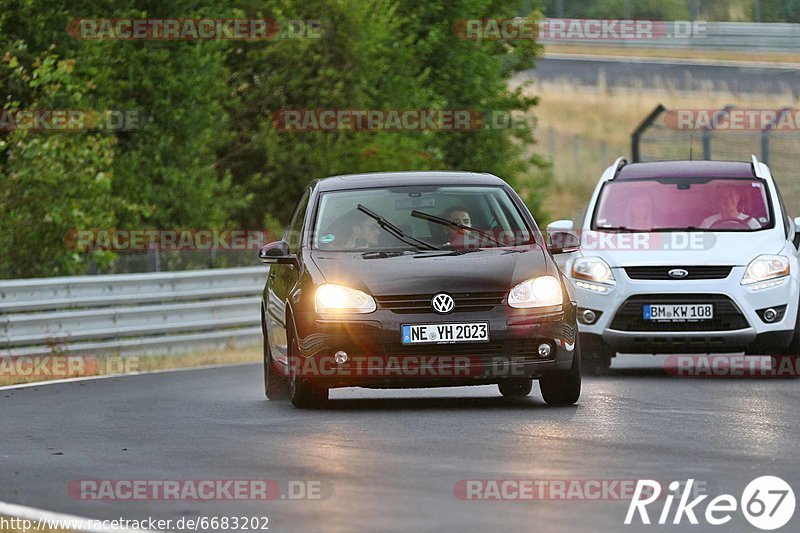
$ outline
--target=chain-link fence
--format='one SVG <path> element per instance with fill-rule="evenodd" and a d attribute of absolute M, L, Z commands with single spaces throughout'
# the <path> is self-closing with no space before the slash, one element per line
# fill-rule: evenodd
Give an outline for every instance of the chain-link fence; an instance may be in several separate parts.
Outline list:
<path fill-rule="evenodd" d="M 800 117 L 800 111 L 791 109 L 738 109 L 732 106 L 716 110 L 669 110 L 659 105 L 632 135 L 632 147 L 633 161 L 675 160 L 680 159 L 749 161 L 753 153 L 761 161 L 769 165 L 791 214 L 800 214 Z"/>

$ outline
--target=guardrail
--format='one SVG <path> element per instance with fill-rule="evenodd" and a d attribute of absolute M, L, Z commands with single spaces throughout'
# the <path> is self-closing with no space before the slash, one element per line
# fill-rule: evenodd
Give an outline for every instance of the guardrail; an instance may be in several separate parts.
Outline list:
<path fill-rule="evenodd" d="M 647 47 L 681 49 L 694 49 L 763 52 L 796 53 L 800 50 L 800 24 L 782 23 L 755 23 L 709 22 L 694 21 L 696 22 L 663 22 L 668 34 L 648 39 L 628 39 L 544 38 L 538 40 L 542 44 L 580 45 L 626 47 Z"/>
<path fill-rule="evenodd" d="M 267 274 L 267 267 L 256 267 L 177 272 L 32 279 L 0 281 L 0 356 L 27 355 L 50 353 L 122 355 L 169 354 L 201 348 L 216 348 L 254 344 L 260 341 L 260 296 Z"/>

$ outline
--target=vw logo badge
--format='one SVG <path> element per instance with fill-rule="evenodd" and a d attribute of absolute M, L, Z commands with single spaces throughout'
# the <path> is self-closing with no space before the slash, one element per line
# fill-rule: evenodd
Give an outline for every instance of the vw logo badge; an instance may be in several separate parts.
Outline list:
<path fill-rule="evenodd" d="M 435 312 L 442 314 L 448 313 L 452 311 L 454 307 L 454 299 L 449 295 L 444 293 L 440 293 L 435 295 L 432 299 L 432 306 Z"/>
<path fill-rule="evenodd" d="M 682 279 L 687 277 L 689 273 L 688 272 L 688 271 L 684 269 L 676 268 L 677 269 L 672 269 L 668 271 L 668 275 L 672 278 L 677 279 Z"/>

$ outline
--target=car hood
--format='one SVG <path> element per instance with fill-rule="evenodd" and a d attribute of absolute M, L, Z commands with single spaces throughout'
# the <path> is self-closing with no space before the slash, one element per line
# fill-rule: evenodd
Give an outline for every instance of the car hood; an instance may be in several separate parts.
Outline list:
<path fill-rule="evenodd" d="M 602 258 L 612 267 L 671 265 L 681 266 L 700 265 L 720 265 L 745 266 L 755 257 L 761 254 L 779 254 L 786 243 L 781 231 L 768 230 L 756 233 L 710 232 L 687 232 L 673 233 L 665 232 L 643 233 L 612 233 L 585 231 L 582 236 L 581 254 L 586 257 L 597 256 Z"/>
<path fill-rule="evenodd" d="M 556 270 L 552 262 L 548 262 L 541 247 L 535 245 L 510 249 L 487 249 L 462 253 L 434 252 L 408 253 L 398 256 L 367 258 L 361 253 L 315 251 L 310 255 L 325 281 L 363 290 L 375 295 L 399 295 L 450 292 L 454 293 L 508 291 L 516 284 L 529 278 L 545 274 L 555 275 Z"/>

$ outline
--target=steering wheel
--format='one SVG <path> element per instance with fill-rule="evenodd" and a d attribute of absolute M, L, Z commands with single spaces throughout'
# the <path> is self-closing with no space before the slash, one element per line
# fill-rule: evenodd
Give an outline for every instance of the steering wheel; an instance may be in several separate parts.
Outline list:
<path fill-rule="evenodd" d="M 712 224 L 709 229 L 749 229 L 747 222 L 737 218 L 725 218 L 717 221 Z"/>

